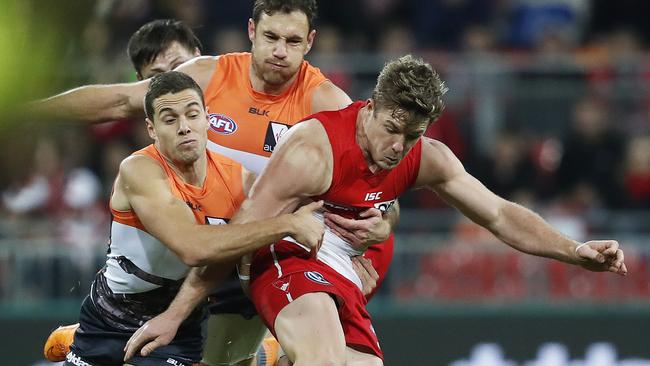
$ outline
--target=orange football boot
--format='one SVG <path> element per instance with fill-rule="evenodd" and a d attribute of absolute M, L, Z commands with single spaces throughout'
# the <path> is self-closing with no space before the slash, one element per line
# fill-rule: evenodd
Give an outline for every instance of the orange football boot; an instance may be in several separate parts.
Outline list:
<path fill-rule="evenodd" d="M 46 341 L 43 352 L 46 359 L 52 362 L 57 362 L 64 361 L 66 356 L 70 349 L 70 346 L 73 342 L 74 334 L 79 326 L 78 322 L 77 324 L 61 326 L 52 331 Z"/>

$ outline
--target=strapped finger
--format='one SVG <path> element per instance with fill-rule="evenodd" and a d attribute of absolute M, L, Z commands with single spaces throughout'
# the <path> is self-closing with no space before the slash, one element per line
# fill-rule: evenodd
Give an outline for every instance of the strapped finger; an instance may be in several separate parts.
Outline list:
<path fill-rule="evenodd" d="M 588 245 L 581 245 L 576 252 L 580 255 L 580 257 L 588 259 L 595 261 L 599 263 L 604 263 L 605 261 L 605 256 L 601 253 L 596 250 L 595 250 Z"/>

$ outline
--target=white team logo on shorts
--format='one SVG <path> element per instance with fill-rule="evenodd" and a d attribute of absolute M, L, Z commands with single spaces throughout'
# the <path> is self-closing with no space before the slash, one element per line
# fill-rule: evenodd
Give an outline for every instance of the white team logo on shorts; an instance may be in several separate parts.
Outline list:
<path fill-rule="evenodd" d="M 323 275 L 318 272 L 312 271 L 306 271 L 308 272 L 304 272 L 305 277 L 314 282 L 324 285 L 332 285 L 330 282 L 325 279 Z"/>

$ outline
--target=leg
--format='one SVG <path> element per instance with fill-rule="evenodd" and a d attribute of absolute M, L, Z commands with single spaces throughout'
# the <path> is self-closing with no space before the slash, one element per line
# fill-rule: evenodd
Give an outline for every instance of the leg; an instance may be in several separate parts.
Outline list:
<path fill-rule="evenodd" d="M 372 354 L 366 353 L 361 352 L 347 346 L 346 353 L 346 366 L 383 366 L 382 360 L 378 357 Z"/>
<path fill-rule="evenodd" d="M 257 315 L 249 320 L 238 314 L 216 314 L 210 316 L 208 320 L 208 334 L 204 346 L 204 351 L 202 364 L 209 366 L 220 366 L 224 365 L 233 366 L 247 366 L 251 365 L 253 359 L 267 331 L 265 326 Z"/>
<path fill-rule="evenodd" d="M 291 302 L 280 311 L 275 321 L 275 330 L 278 340 L 289 358 L 294 361 L 294 366 L 311 365 L 345 365 L 345 340 L 336 305 L 334 301 L 329 294 L 322 292 L 304 294 Z"/>

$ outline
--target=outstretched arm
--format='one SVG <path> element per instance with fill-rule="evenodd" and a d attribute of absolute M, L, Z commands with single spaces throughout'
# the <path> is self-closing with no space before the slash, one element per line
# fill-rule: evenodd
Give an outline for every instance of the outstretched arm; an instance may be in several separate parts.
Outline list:
<path fill-rule="evenodd" d="M 28 104 L 25 108 L 26 114 L 41 119 L 59 119 L 92 123 L 110 121 L 124 118 L 144 116 L 143 100 L 149 85 L 149 79 L 137 82 L 105 85 L 91 85 L 79 87 L 51 97 Z M 213 73 L 217 58 L 208 56 L 194 58 L 175 69 L 189 75 L 205 90 Z"/>
<path fill-rule="evenodd" d="M 416 185 L 429 187 L 437 193 L 446 201 L 458 209 L 467 217 L 489 230 L 498 238 L 514 248 L 526 253 L 557 259 L 569 263 L 578 264 L 590 270 L 609 271 L 621 274 L 627 274 L 623 253 L 618 247 L 618 243 L 612 240 L 602 241 L 592 241 L 582 244 L 565 236 L 553 228 L 538 215 L 522 206 L 504 199 L 489 191 L 486 187 L 464 170 L 463 166 L 445 145 L 435 140 L 425 139 L 423 142 L 421 166 Z"/>

